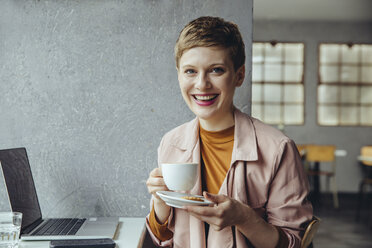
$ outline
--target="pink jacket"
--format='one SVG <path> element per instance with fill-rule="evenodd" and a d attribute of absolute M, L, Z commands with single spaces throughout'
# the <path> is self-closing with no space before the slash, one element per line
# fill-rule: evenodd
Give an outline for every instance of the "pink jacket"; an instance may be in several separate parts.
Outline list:
<path fill-rule="evenodd" d="M 313 213 L 311 203 L 306 199 L 309 189 L 307 177 L 303 169 L 301 161 L 294 142 L 277 130 L 243 113 L 236 109 L 234 113 L 235 125 L 234 144 L 230 168 L 218 194 L 226 195 L 252 207 L 260 216 L 273 225 L 281 227 L 288 237 L 289 241 L 289 247 L 300 247 L 301 239 L 306 224 L 312 219 Z M 199 122 L 197 118 L 168 132 L 163 138 L 158 149 L 158 163 L 171 162 L 195 162 L 200 163 Z M 156 238 L 149 227 L 147 218 L 147 228 L 155 244 L 162 247 L 201 248 L 206 247 L 204 223 L 189 215 L 185 210 L 172 208 L 168 223 L 168 227 L 174 234 L 172 239 L 162 242 Z M 208 247 L 236 247 L 240 248 L 253 247 L 245 237 L 236 229 L 229 226 L 220 231 L 216 231 L 212 228 L 209 229 L 208 242 Z M 199 196 L 202 192 L 200 170 L 198 182 L 190 192 Z"/>

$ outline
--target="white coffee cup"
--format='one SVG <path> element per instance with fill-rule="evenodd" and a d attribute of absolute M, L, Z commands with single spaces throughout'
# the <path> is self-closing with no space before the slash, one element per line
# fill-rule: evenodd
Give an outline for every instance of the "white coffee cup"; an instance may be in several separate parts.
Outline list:
<path fill-rule="evenodd" d="M 197 179 L 198 163 L 188 163 L 165 163 L 161 164 L 161 168 L 163 177 L 166 185 L 167 185 L 168 189 L 176 191 L 187 191 L 192 189 L 195 184 Z"/>

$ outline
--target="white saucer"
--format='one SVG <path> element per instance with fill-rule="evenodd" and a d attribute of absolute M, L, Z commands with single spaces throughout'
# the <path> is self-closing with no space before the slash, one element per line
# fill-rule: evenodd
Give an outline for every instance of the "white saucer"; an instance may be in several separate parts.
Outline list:
<path fill-rule="evenodd" d="M 162 200 L 166 202 L 167 205 L 172 207 L 181 208 L 185 206 L 195 206 L 208 205 L 213 204 L 213 202 L 206 200 L 203 196 L 195 195 L 184 193 L 169 191 L 158 191 L 157 194 Z M 197 197 L 204 201 L 199 201 L 184 199 L 185 196 L 192 197 Z"/>

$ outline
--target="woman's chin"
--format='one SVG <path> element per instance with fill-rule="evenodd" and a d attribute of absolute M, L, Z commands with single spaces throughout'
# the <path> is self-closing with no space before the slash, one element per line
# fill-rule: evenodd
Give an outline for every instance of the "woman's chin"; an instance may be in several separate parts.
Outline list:
<path fill-rule="evenodd" d="M 215 112 L 214 114 L 213 111 L 206 111 L 194 110 L 193 113 L 200 119 L 207 121 L 211 119 L 215 116 Z"/>

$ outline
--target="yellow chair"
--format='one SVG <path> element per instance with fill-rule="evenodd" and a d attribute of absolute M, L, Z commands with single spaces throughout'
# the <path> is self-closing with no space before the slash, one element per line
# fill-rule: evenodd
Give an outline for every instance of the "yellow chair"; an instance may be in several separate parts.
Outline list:
<path fill-rule="evenodd" d="M 306 171 L 308 171 L 309 167 L 309 165 L 306 160 L 306 146 L 308 145 L 304 144 L 296 144 L 297 149 L 300 155 L 302 163 Z"/>
<path fill-rule="evenodd" d="M 365 177 L 361 180 L 359 188 L 358 198 L 358 202 L 356 214 L 356 220 L 360 219 L 359 218 L 360 210 L 362 205 L 364 189 L 366 185 L 372 185 L 372 160 L 363 160 L 359 160 L 365 171 Z M 363 158 L 370 158 L 372 159 L 372 146 L 363 146 L 360 152 L 360 156 Z"/>
<path fill-rule="evenodd" d="M 319 179 L 320 176 L 326 176 L 327 180 L 327 190 L 329 190 L 329 186 L 331 181 L 333 196 L 333 200 L 334 208 L 338 208 L 339 206 L 338 194 L 336 178 L 335 148 L 337 148 L 333 145 L 306 145 L 306 161 L 309 163 L 313 163 L 315 167 L 306 169 L 308 176 L 313 176 L 314 180 L 318 180 L 314 184 L 314 193 L 320 194 Z M 330 164 L 330 170 L 320 170 L 320 164 Z"/>
<path fill-rule="evenodd" d="M 301 155 L 301 157 L 305 155 L 306 155 L 306 146 L 308 145 L 302 144 L 296 144 L 296 146 L 300 155 Z"/>
<path fill-rule="evenodd" d="M 320 225 L 321 220 L 318 217 L 314 216 L 312 221 L 308 224 L 301 242 L 301 248 L 305 248 L 312 247 L 312 242 L 318 229 Z"/>

